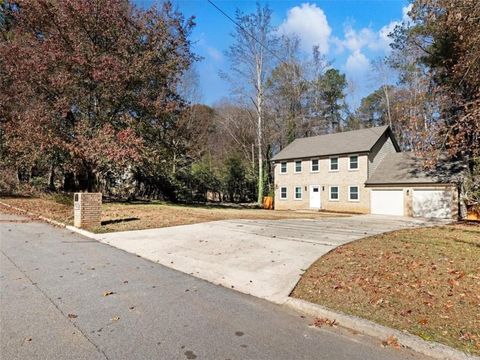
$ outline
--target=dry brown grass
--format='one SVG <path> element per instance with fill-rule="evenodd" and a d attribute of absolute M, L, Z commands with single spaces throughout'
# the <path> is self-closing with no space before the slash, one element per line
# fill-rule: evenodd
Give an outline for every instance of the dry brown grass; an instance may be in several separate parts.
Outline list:
<path fill-rule="evenodd" d="M 406 330 L 427 340 L 440 342 L 474 354 L 480 354 L 480 226 L 457 225 L 441 227 L 404 230 L 367 238 L 340 247 L 322 257 L 307 270 L 293 292 L 293 296 L 350 314 L 356 315 L 401 330 Z"/>
<path fill-rule="evenodd" d="M 9 205 L 14 206 L 34 214 L 46 217 L 68 225 L 73 225 L 73 199 L 69 203 L 67 198 L 59 197 L 49 196 L 43 198 L 21 197 L 8 197 L 0 198 L 0 201 Z"/>
<path fill-rule="evenodd" d="M 102 227 L 93 230 L 97 232 L 108 232 L 134 230 L 164 227 L 197 223 L 209 221 L 235 219 L 267 219 L 272 220 L 279 219 L 300 218 L 313 219 L 328 216 L 340 216 L 340 214 L 330 214 L 319 212 L 276 211 L 257 209 L 239 209 L 214 206 L 192 206 L 162 203 L 157 203 L 144 204 L 126 203 L 103 203 L 102 208 Z M 21 208 L 38 215 L 42 215 L 48 218 L 68 224 L 73 224 L 73 204 L 70 197 L 51 197 L 35 198 L 23 197 L 0 198 L 2 202 Z"/>

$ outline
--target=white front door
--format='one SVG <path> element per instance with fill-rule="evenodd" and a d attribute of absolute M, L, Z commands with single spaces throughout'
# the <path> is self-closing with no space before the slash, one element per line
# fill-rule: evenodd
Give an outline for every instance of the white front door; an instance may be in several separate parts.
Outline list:
<path fill-rule="evenodd" d="M 318 185 L 311 185 L 310 188 L 310 208 L 316 209 L 320 209 L 321 207 L 320 188 L 320 186 Z"/>
<path fill-rule="evenodd" d="M 415 217 L 444 218 L 450 218 L 451 216 L 452 195 L 450 191 L 446 190 L 415 189 L 414 188 L 412 201 L 413 215 Z"/>
<path fill-rule="evenodd" d="M 404 216 L 404 197 L 402 189 L 391 189 L 386 190 L 371 190 L 371 214 L 389 215 L 393 215 Z"/>

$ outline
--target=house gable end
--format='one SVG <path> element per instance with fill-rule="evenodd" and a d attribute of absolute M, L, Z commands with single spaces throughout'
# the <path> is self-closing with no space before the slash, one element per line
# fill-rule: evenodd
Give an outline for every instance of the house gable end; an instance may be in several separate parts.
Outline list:
<path fill-rule="evenodd" d="M 388 128 L 375 144 L 370 151 L 368 157 L 368 179 L 374 172 L 378 166 L 385 157 L 389 154 L 401 151 L 396 140 L 390 128 Z"/>

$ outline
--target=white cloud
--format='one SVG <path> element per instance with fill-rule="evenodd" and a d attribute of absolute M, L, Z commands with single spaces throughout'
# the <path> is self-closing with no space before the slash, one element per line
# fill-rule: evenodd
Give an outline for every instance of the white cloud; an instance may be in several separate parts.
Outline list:
<path fill-rule="evenodd" d="M 349 25 L 345 27 L 344 32 L 345 39 L 343 41 L 343 46 L 352 51 L 360 50 L 367 46 L 369 47 L 376 42 L 376 34 L 372 29 L 368 28 L 363 28 L 358 31 L 354 30 L 352 26 Z"/>
<path fill-rule="evenodd" d="M 207 46 L 206 49 L 206 50 L 208 54 L 213 60 L 217 61 L 221 61 L 223 58 L 222 53 L 218 50 L 215 48 Z"/>
<path fill-rule="evenodd" d="M 352 52 L 358 50 L 368 49 L 376 52 L 382 52 L 387 55 L 390 51 L 390 45 L 393 40 L 389 36 L 395 29 L 395 27 L 404 23 L 408 24 L 412 22 L 412 19 L 408 16 L 408 12 L 411 10 L 412 6 L 411 4 L 402 8 L 402 16 L 401 20 L 393 20 L 389 23 L 385 25 L 377 32 L 368 27 L 364 27 L 359 30 L 354 29 L 351 24 L 347 24 L 344 29 L 344 35 L 343 39 L 333 38 L 332 41 L 336 46 L 337 53 L 343 52 L 346 48 Z"/>
<path fill-rule="evenodd" d="M 206 34 L 203 32 L 199 34 L 199 38 L 197 41 L 197 46 L 202 49 L 201 50 L 201 55 L 207 56 L 212 60 L 218 62 L 223 60 L 223 55 L 221 51 L 220 51 L 216 48 L 209 45 Z"/>
<path fill-rule="evenodd" d="M 412 22 L 412 18 L 407 14 L 412 10 L 413 5 L 412 3 L 408 5 L 403 7 L 402 10 L 402 21 L 406 23 L 408 23 Z"/>
<path fill-rule="evenodd" d="M 359 75 L 360 73 L 364 73 L 369 68 L 370 64 L 370 63 L 366 56 L 362 53 L 360 49 L 356 49 L 351 53 L 347 59 L 346 64 L 346 69 L 349 74 L 354 75 Z"/>
<path fill-rule="evenodd" d="M 394 21 L 393 21 L 388 24 L 384 26 L 380 29 L 378 34 L 379 38 L 378 47 L 388 53 L 390 50 L 390 44 L 392 43 L 393 39 L 388 36 L 394 31 L 394 30 L 397 25 L 400 25 L 400 22 Z"/>
<path fill-rule="evenodd" d="M 313 46 L 318 45 L 321 53 L 326 54 L 329 50 L 329 39 L 332 31 L 329 25 L 324 11 L 315 4 L 303 3 L 302 5 L 291 8 L 287 13 L 287 17 L 279 27 L 279 34 L 291 35 L 294 34 L 300 37 L 302 49 L 307 52 L 311 51 Z"/>
<path fill-rule="evenodd" d="M 413 5 L 409 3 L 409 5 L 402 7 L 402 17 L 401 21 L 395 20 L 392 21 L 388 24 L 384 26 L 380 29 L 378 33 L 379 37 L 379 48 L 383 49 L 387 54 L 390 50 L 390 44 L 392 43 L 393 39 L 388 36 L 395 30 L 395 27 L 401 25 L 402 23 L 409 24 L 413 21 L 408 15 L 409 11 L 411 10 Z"/>

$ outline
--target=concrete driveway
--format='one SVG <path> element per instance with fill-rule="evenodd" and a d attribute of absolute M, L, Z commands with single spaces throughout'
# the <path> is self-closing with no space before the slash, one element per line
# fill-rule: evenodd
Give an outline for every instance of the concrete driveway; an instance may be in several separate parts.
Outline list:
<path fill-rule="evenodd" d="M 103 234 L 97 236 L 98 240 L 172 268 L 195 276 L 217 284 L 278 303 L 283 303 L 295 286 L 303 272 L 318 258 L 338 246 L 368 236 L 399 229 L 431 225 L 435 222 L 419 219 L 385 216 L 362 215 L 349 217 L 330 217 L 317 220 L 237 220 L 219 221 L 165 228 Z"/>

